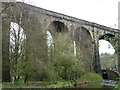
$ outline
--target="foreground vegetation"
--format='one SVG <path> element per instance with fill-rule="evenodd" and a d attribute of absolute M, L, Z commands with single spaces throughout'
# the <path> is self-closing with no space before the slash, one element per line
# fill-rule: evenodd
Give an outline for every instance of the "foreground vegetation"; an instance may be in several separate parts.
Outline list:
<path fill-rule="evenodd" d="M 100 75 L 93 73 L 88 73 L 84 75 L 78 79 L 74 81 L 74 80 L 69 81 L 65 80 L 58 81 L 54 82 L 38 81 L 31 81 L 30 83 L 30 81 L 27 83 L 20 82 L 12 83 L 3 83 L 3 88 L 98 88 L 102 88 L 102 87 L 101 83 L 103 79 L 102 78 Z M 94 84 L 96 85 L 93 85 Z M 87 84 L 87 87 L 86 86 Z"/>
<path fill-rule="evenodd" d="M 20 39 L 22 38 L 19 33 L 21 32 L 19 31 L 18 30 L 18 34 L 14 33 L 12 37 L 15 42 L 10 45 L 10 66 L 11 82 L 15 85 L 20 83 L 23 82 L 27 85 L 29 81 L 42 81 L 54 83 L 57 81 L 69 81 L 73 80 L 74 81 L 79 79 L 85 72 L 83 66 L 82 54 L 79 47 L 74 47 L 73 44 L 72 40 L 70 39 L 68 34 L 62 33 L 64 34 L 59 34 L 54 41 L 49 43 L 50 44 L 46 49 L 46 40 L 44 36 L 45 36 L 43 32 L 40 36 L 39 34 L 41 45 L 42 46 L 38 47 L 36 45 L 36 47 L 31 49 L 30 48 L 35 45 L 32 42 L 29 46 L 27 43 L 29 42 L 25 39 L 27 38 Z M 36 35 L 36 38 L 33 38 L 35 42 L 39 42 L 37 40 L 38 37 Z M 74 48 L 76 48 L 76 52 L 74 52 Z M 28 53 L 31 52 L 33 53 Z M 37 48 L 37 51 L 36 48 L 37 47 Z M 20 36 L 17 36 L 18 35 Z M 75 53 L 77 54 L 74 54 Z"/>
<path fill-rule="evenodd" d="M 114 89 L 116 89 L 120 88 L 120 77 L 117 77 L 119 78 L 115 78 L 118 80 L 119 80 L 119 81 L 115 87 Z"/>
<path fill-rule="evenodd" d="M 17 34 L 13 32 L 14 33 L 12 37 L 15 42 L 10 45 L 10 68 L 11 82 L 9 83 L 3 83 L 3 87 L 6 88 L 69 88 L 73 87 L 88 88 L 102 88 L 102 83 L 101 85 L 102 80 L 103 80 L 101 76 L 94 73 L 89 73 L 85 72 L 84 68 L 83 55 L 81 51 L 79 46 L 75 46 L 73 43 L 73 42 L 69 37 L 69 35 L 63 32 L 61 35 L 61 33 L 57 33 L 59 34 L 55 36 L 54 41 L 52 39 L 48 46 L 47 44 L 46 46 L 47 39 L 45 39 L 46 37 L 45 33 L 41 33 L 40 35 L 36 36 L 32 36 L 30 37 L 33 43 L 29 43 L 31 42 L 25 38 L 24 33 L 23 36 L 23 40 L 19 33 L 21 32 L 19 30 Z M 38 41 L 41 42 L 39 47 L 37 44 L 33 44 L 38 42 Z M 34 45 L 34 49 L 33 47 Z"/>
<path fill-rule="evenodd" d="M 120 81 L 115 87 L 115 89 L 120 88 Z"/>
<path fill-rule="evenodd" d="M 101 62 L 100 60 L 101 64 L 101 68 L 104 69 L 116 68 L 117 66 L 117 62 L 118 64 L 117 59 L 117 55 L 115 54 L 111 55 L 111 54 L 104 53 L 106 54 L 101 54 L 100 56 Z"/>
<path fill-rule="evenodd" d="M 21 30 L 24 33 L 20 26 L 18 32 L 15 32 L 15 28 L 14 27 L 12 31 L 11 29 L 11 39 L 9 39 L 14 41 L 10 42 L 10 68 L 11 82 L 9 83 L 3 83 L 3 87 L 8 88 L 13 88 L 11 87 L 18 88 L 24 88 L 22 87 L 29 88 L 53 88 L 72 87 L 80 87 L 83 85 L 89 84 L 92 83 L 97 83 L 102 82 L 102 78 L 101 76 L 94 73 L 89 73 L 85 72 L 84 68 L 83 55 L 81 51 L 79 46 L 75 45 L 74 45 L 73 41 L 69 38 L 70 35 L 63 32 L 55 34 L 54 40 L 49 41 L 49 43 L 46 44 L 46 42 L 48 42 L 47 37 L 47 35 L 43 32 L 42 32 L 39 34 L 35 34 L 35 36 L 31 36 L 30 39 L 26 39 L 26 38 L 25 34 L 22 34 L 23 36 L 20 35 Z"/>

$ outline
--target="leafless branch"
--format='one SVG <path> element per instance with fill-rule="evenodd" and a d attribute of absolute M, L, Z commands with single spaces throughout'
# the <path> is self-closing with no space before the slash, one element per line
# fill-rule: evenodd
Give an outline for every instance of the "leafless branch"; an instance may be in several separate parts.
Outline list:
<path fill-rule="evenodd" d="M 10 1 L 9 3 L 5 3 L 3 7 L 2 8 L 2 12 L 0 14 L 4 12 L 7 8 L 9 8 L 12 4 Z"/>

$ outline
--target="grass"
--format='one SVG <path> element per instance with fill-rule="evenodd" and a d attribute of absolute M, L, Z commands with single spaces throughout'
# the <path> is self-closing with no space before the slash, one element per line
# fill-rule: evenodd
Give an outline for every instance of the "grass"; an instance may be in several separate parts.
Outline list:
<path fill-rule="evenodd" d="M 94 86 L 95 86 L 96 89 L 98 87 L 99 89 L 101 84 L 95 83 L 94 84 L 91 82 L 88 84 L 87 85 L 84 83 L 86 81 L 82 82 L 85 84 L 81 84 L 80 86 L 81 81 L 77 81 L 76 85 L 75 87 L 75 82 L 73 81 L 59 81 L 55 83 L 52 83 L 46 82 L 46 85 L 45 82 L 40 82 L 38 83 L 34 82 L 30 83 L 30 81 L 28 85 L 21 82 L 20 82 L 16 84 L 5 83 L 3 84 L 3 88 L 86 88 L 86 86 L 90 88 Z"/>
<path fill-rule="evenodd" d="M 120 81 L 119 81 L 115 87 L 115 89 L 116 89 L 120 88 Z M 120 80 L 120 78 L 119 77 L 115 79 L 117 79 Z"/>
<path fill-rule="evenodd" d="M 67 87 L 65 88 L 72 87 L 74 86 L 74 83 L 70 81 L 58 81 L 56 84 L 52 84 L 47 86 L 47 88 L 64 88 Z"/>
<path fill-rule="evenodd" d="M 8 82 L 4 82 L 3 84 L 2 82 L 2 87 L 5 88 L 20 88 L 28 86 L 24 83 L 22 82 L 17 82 L 13 84 Z"/>
<path fill-rule="evenodd" d="M 82 87 L 87 88 L 85 87 L 92 88 L 100 88 L 102 86 L 101 83 L 103 79 L 102 78 L 100 75 L 93 73 L 88 73 L 86 74 L 79 79 L 80 80 L 72 81 L 57 81 L 53 83 L 49 82 L 44 82 L 46 81 L 42 82 L 43 81 L 39 82 L 41 81 L 35 82 L 37 81 L 33 82 L 28 82 L 30 83 L 26 84 L 22 82 L 18 82 L 13 84 L 11 83 L 3 83 L 3 88 L 72 88 L 73 86 L 73 88 L 77 87 L 75 88 L 80 87 L 78 88 Z"/>
<path fill-rule="evenodd" d="M 69 87 L 73 85 L 70 81 L 59 81 L 55 83 L 45 82 L 30 82 L 27 84 L 26 84 L 22 82 L 18 82 L 14 84 L 8 83 L 3 83 L 3 88 L 56 88 Z"/>
<path fill-rule="evenodd" d="M 86 74 L 79 79 L 81 80 L 94 82 L 99 82 L 103 81 L 102 76 L 98 74 L 94 73 L 88 73 Z"/>
<path fill-rule="evenodd" d="M 114 87 L 116 88 L 120 88 L 120 82 Z"/>
<path fill-rule="evenodd" d="M 102 82 L 103 80 L 101 75 L 95 73 L 89 72 L 91 73 L 86 73 L 85 75 L 81 77 L 79 81 L 77 82 L 78 84 L 82 81 L 84 84 L 86 81 L 86 84 L 80 85 L 77 87 L 82 88 L 102 88 Z"/>

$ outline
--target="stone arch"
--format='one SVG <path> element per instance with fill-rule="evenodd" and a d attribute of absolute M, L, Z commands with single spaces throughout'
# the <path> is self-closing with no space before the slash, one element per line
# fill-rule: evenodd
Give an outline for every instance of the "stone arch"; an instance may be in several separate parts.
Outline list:
<path fill-rule="evenodd" d="M 118 57 L 117 53 L 117 49 L 114 44 L 115 43 L 111 43 L 114 42 L 115 35 L 110 33 L 105 33 L 107 34 L 100 35 L 99 38 L 99 43 L 102 42 L 103 43 L 104 42 L 105 43 L 104 46 L 109 47 L 107 48 L 104 48 L 106 51 L 106 53 L 104 54 L 100 54 L 100 59 L 101 69 L 107 69 L 111 68 L 114 69 L 118 69 L 118 62 L 117 58 L 118 60 L 117 56 Z M 110 60 L 105 61 L 104 58 L 106 58 L 106 57 Z M 100 49 L 99 47 L 99 51 L 100 53 Z M 105 45 L 107 44 L 110 46 Z M 100 48 L 100 43 L 99 46 Z M 113 55 L 108 55 L 111 54 Z M 109 50 L 108 48 L 110 48 Z M 110 49 L 112 48 L 114 49 Z M 101 50 L 102 52 L 102 49 Z"/>
<path fill-rule="evenodd" d="M 91 59 L 93 59 L 92 55 L 93 57 L 92 53 L 93 55 L 93 51 L 92 47 L 93 49 L 92 44 L 92 39 L 91 35 L 88 30 L 89 29 L 87 29 L 84 27 L 80 27 L 76 28 L 76 30 L 74 32 L 73 36 L 76 43 L 76 45 L 78 48 L 79 46 L 82 53 L 84 64 L 86 71 L 88 71 L 88 72 L 92 70 L 93 68 L 92 63 L 93 65 L 93 60 Z"/>
<path fill-rule="evenodd" d="M 99 36 L 99 40 L 106 40 L 106 41 L 110 42 L 113 47 L 114 45 L 112 45 L 112 41 L 114 41 L 115 35 L 110 33 L 106 33 L 107 34 L 101 35 Z M 116 51 L 118 50 L 116 50 L 117 48 L 114 47 L 114 48 Z M 113 40 L 112 39 L 113 39 Z"/>
<path fill-rule="evenodd" d="M 99 37 L 99 41 L 101 39 L 105 39 L 105 37 L 111 38 L 116 36 L 114 35 L 109 33 L 105 33 L 107 34 L 101 35 Z"/>
<path fill-rule="evenodd" d="M 119 73 L 115 71 L 111 70 L 102 70 L 102 75 L 103 79 L 116 80 L 117 80 L 118 77 L 120 77 Z"/>
<path fill-rule="evenodd" d="M 53 51 L 54 47 L 54 40 L 58 38 L 56 37 L 60 34 L 64 34 L 63 35 L 67 33 L 68 32 L 68 28 L 65 24 L 65 23 L 62 22 L 57 20 L 58 21 L 53 21 L 50 23 L 46 32 L 47 36 L 47 40 L 48 52 Z"/>
<path fill-rule="evenodd" d="M 14 40 L 16 36 L 17 39 L 19 37 L 21 41 L 25 41 L 23 40 L 26 39 L 25 31 L 24 30 L 20 25 L 15 22 L 10 22 L 10 39 L 10 43 L 14 41 L 11 41 L 12 40 Z M 17 37 L 17 35 L 18 35 L 18 36 Z"/>
<path fill-rule="evenodd" d="M 57 35 L 58 33 L 62 33 L 63 34 L 67 32 L 68 30 L 68 28 L 63 22 L 59 21 L 54 21 L 49 24 L 51 25 L 49 25 L 47 30 L 51 33 L 53 37 Z"/>
<path fill-rule="evenodd" d="M 93 41 L 94 39 L 93 33 L 92 29 L 85 25 L 82 25 L 82 27 L 86 29 L 90 35 L 92 39 Z"/>
<path fill-rule="evenodd" d="M 84 27 L 80 27 L 76 28 L 76 30 L 74 32 L 73 36 L 75 40 L 80 41 L 81 39 L 85 39 L 86 37 L 87 35 L 91 41 L 92 39 L 92 37 L 89 31 L 89 30 Z M 83 44 L 81 42 L 77 42 L 78 45 L 78 43 L 81 44 L 79 43 Z M 84 36 L 85 38 L 83 38 Z M 87 42 L 86 41 L 86 43 L 87 43 Z M 87 46 L 86 45 L 86 47 L 87 47 Z"/>
<path fill-rule="evenodd" d="M 20 53 L 24 51 L 23 50 L 26 48 L 24 46 L 26 42 L 26 35 L 25 31 L 18 23 L 14 22 L 10 22 L 10 26 L 9 35 L 9 53 L 15 53 L 13 52 Z M 17 50 L 19 51 L 16 52 L 15 50 L 17 47 L 18 49 Z"/>
<path fill-rule="evenodd" d="M 114 45 L 112 45 L 112 41 L 114 41 L 115 35 L 111 34 L 111 33 L 106 33 L 107 34 L 101 35 L 99 36 L 99 40 L 106 40 L 106 41 L 110 42 L 113 47 Z M 116 50 L 115 46 L 114 49 Z M 113 39 L 113 40 L 112 39 Z"/>

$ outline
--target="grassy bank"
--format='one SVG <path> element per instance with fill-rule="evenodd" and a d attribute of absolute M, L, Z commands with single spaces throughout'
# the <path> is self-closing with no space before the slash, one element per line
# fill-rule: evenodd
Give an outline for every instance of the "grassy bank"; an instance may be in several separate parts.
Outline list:
<path fill-rule="evenodd" d="M 115 86 L 115 90 L 116 89 L 120 88 L 120 80 L 117 85 Z"/>
<path fill-rule="evenodd" d="M 11 83 L 3 83 L 3 88 L 72 88 L 72 87 L 76 88 L 80 87 L 78 88 L 100 88 L 101 86 L 102 85 L 98 82 L 102 82 L 103 79 L 102 78 L 100 75 L 93 73 L 88 73 L 83 76 L 79 78 L 81 79 L 76 80 L 66 81 L 64 80 L 53 82 L 37 81 L 39 82 L 34 81 L 36 82 L 29 82 L 26 84 L 22 82 L 17 82 L 13 84 Z"/>

